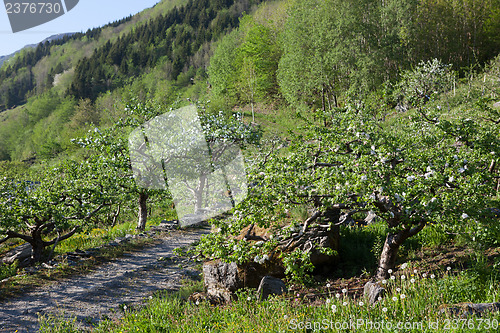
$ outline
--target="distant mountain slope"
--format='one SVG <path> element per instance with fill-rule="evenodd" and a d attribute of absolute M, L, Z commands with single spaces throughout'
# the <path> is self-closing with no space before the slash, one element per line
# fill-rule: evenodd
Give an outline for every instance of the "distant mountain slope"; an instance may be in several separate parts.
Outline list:
<path fill-rule="evenodd" d="M 71 36 L 75 34 L 75 32 L 69 32 L 71 33 L 66 33 L 56 34 L 48 37 L 39 43 L 35 44 L 29 44 L 24 46 L 23 48 L 8 55 L 0 56 L 0 68 L 4 62 L 13 57 L 17 54 L 23 50 L 27 48 L 34 48 L 38 46 L 40 44 L 42 44 L 46 42 L 50 42 L 62 39 L 67 36 Z"/>

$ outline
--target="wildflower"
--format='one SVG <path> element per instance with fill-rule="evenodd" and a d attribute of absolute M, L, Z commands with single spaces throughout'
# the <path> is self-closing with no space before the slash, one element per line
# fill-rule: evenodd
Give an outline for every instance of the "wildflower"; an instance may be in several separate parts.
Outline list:
<path fill-rule="evenodd" d="M 405 297 L 405 294 L 401 294 L 400 297 L 401 299 L 405 299 L 406 295 Z"/>
<path fill-rule="evenodd" d="M 249 297 L 251 296 L 247 297 L 247 301 L 251 301 L 251 297 Z"/>
<path fill-rule="evenodd" d="M 427 274 L 425 273 L 423 273 L 422 277 L 425 278 L 427 277 Z"/>
<path fill-rule="evenodd" d="M 407 277 L 404 275 L 402 275 L 401 278 L 403 280 Z"/>
<path fill-rule="evenodd" d="M 416 179 L 415 178 L 414 176 L 413 176 L 409 176 L 405 179 L 408 179 L 406 180 L 410 182 Z"/>
<path fill-rule="evenodd" d="M 395 280 L 395 276 L 390 276 L 391 281 L 392 280 Z"/>
<path fill-rule="evenodd" d="M 463 220 L 464 219 L 469 218 L 469 215 L 465 213 L 464 212 L 461 216 Z"/>
<path fill-rule="evenodd" d="M 415 279 L 413 277 L 410 281 L 411 283 L 415 283 Z"/>
<path fill-rule="evenodd" d="M 343 294 L 347 293 L 347 289 L 343 288 L 345 289 L 342 289 L 342 293 L 345 293 Z"/>
<path fill-rule="evenodd" d="M 287 315 L 284 315 L 284 318 L 285 320 L 289 318 L 288 317 Z"/>
<path fill-rule="evenodd" d="M 326 302 L 327 304 L 331 302 L 331 300 L 330 299 L 326 299 Z"/>
<path fill-rule="evenodd" d="M 456 155 L 453 156 L 455 160 L 458 160 L 458 156 Z"/>
<path fill-rule="evenodd" d="M 365 175 L 361 176 L 361 180 L 364 181 L 368 180 L 367 179 L 367 177 L 368 176 Z"/>
<path fill-rule="evenodd" d="M 378 301 L 381 301 L 382 299 L 382 297 L 380 295 L 378 298 Z"/>
<path fill-rule="evenodd" d="M 430 277 L 432 278 L 430 279 L 432 279 L 436 278 L 435 277 L 434 273 L 433 275 L 432 273 Z"/>
<path fill-rule="evenodd" d="M 327 288 L 331 288 L 329 287 L 331 286 L 329 282 L 326 286 Z"/>
<path fill-rule="evenodd" d="M 460 173 L 464 173 L 466 169 L 462 168 L 459 168 L 458 171 Z"/>
<path fill-rule="evenodd" d="M 382 284 L 386 284 L 388 282 L 385 280 L 386 279 L 382 280 Z"/>
<path fill-rule="evenodd" d="M 389 269 L 388 272 L 390 274 L 394 271 L 391 269 Z"/>
<path fill-rule="evenodd" d="M 398 293 L 402 290 L 400 288 L 396 288 L 396 290 Z"/>
<path fill-rule="evenodd" d="M 332 311 L 335 312 L 336 312 L 337 308 L 335 304 L 334 303 L 331 307 Z"/>
<path fill-rule="evenodd" d="M 417 269 L 414 269 L 413 273 L 414 272 L 416 275 L 418 273 Z"/>
<path fill-rule="evenodd" d="M 338 298 L 340 298 L 341 295 L 338 293 L 336 293 L 335 297 Z"/>
<path fill-rule="evenodd" d="M 394 296 L 392 299 L 393 301 L 397 301 L 398 299 L 398 298 Z"/>
<path fill-rule="evenodd" d="M 402 271 L 403 270 L 407 268 L 408 264 L 407 263 L 403 263 L 401 266 Z"/>
<path fill-rule="evenodd" d="M 360 301 L 359 304 L 359 306 L 363 306 L 364 304 L 364 302 Z"/>
<path fill-rule="evenodd" d="M 347 302 L 343 302 L 343 306 L 347 306 L 349 304 Z"/>
<path fill-rule="evenodd" d="M 197 300 L 195 304 L 198 305 L 200 304 L 199 300 Z"/>
<path fill-rule="evenodd" d="M 449 265 L 447 268 L 447 271 L 450 271 L 451 269 L 451 267 Z"/>
<path fill-rule="evenodd" d="M 385 314 L 388 310 L 386 307 L 383 307 L 382 310 Z"/>
<path fill-rule="evenodd" d="M 452 176 L 450 177 L 449 178 L 449 182 L 453 182 L 454 181 L 454 177 Z"/>

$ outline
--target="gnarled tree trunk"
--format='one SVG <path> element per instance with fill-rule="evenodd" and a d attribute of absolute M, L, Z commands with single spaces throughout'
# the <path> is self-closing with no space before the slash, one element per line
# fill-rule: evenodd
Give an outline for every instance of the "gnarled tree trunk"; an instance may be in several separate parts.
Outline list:
<path fill-rule="evenodd" d="M 396 233 L 389 233 L 386 238 L 379 261 L 379 263 L 376 274 L 376 279 L 379 280 L 387 279 L 389 276 L 388 269 L 394 269 L 396 262 L 398 251 L 400 247 L 405 240 L 421 231 L 425 225 L 425 221 L 423 221 L 411 228 L 406 228 Z"/>
<path fill-rule="evenodd" d="M 147 204 L 148 194 L 144 191 L 140 191 L 138 201 L 139 207 L 138 220 L 138 224 L 136 229 L 141 230 L 145 230 L 148 215 Z"/>

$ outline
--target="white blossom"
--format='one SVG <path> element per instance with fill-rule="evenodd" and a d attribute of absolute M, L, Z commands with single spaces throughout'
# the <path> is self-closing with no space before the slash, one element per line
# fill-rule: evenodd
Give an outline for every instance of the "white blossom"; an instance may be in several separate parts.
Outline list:
<path fill-rule="evenodd" d="M 415 180 L 415 177 L 413 176 L 407 176 L 406 180 L 407 178 L 407 181 L 411 182 L 411 181 Z"/>
<path fill-rule="evenodd" d="M 470 216 L 466 213 L 464 213 L 461 215 L 462 219 L 470 218 L 468 217 Z"/>

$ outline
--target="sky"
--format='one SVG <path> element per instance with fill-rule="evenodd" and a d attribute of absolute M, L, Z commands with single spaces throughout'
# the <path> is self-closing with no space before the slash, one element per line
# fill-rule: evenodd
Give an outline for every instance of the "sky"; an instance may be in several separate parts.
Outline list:
<path fill-rule="evenodd" d="M 76 6 L 64 15 L 44 24 L 21 32 L 13 33 L 10 24 L 4 4 L 0 4 L 0 56 L 10 54 L 20 49 L 29 44 L 36 44 L 48 37 L 57 34 L 69 32 L 85 32 L 90 28 L 99 27 L 109 23 L 139 12 L 154 5 L 161 0 L 80 0 Z M 15 2 L 19 0 L 9 0 Z M 29 2 L 25 0 L 22 2 Z"/>

